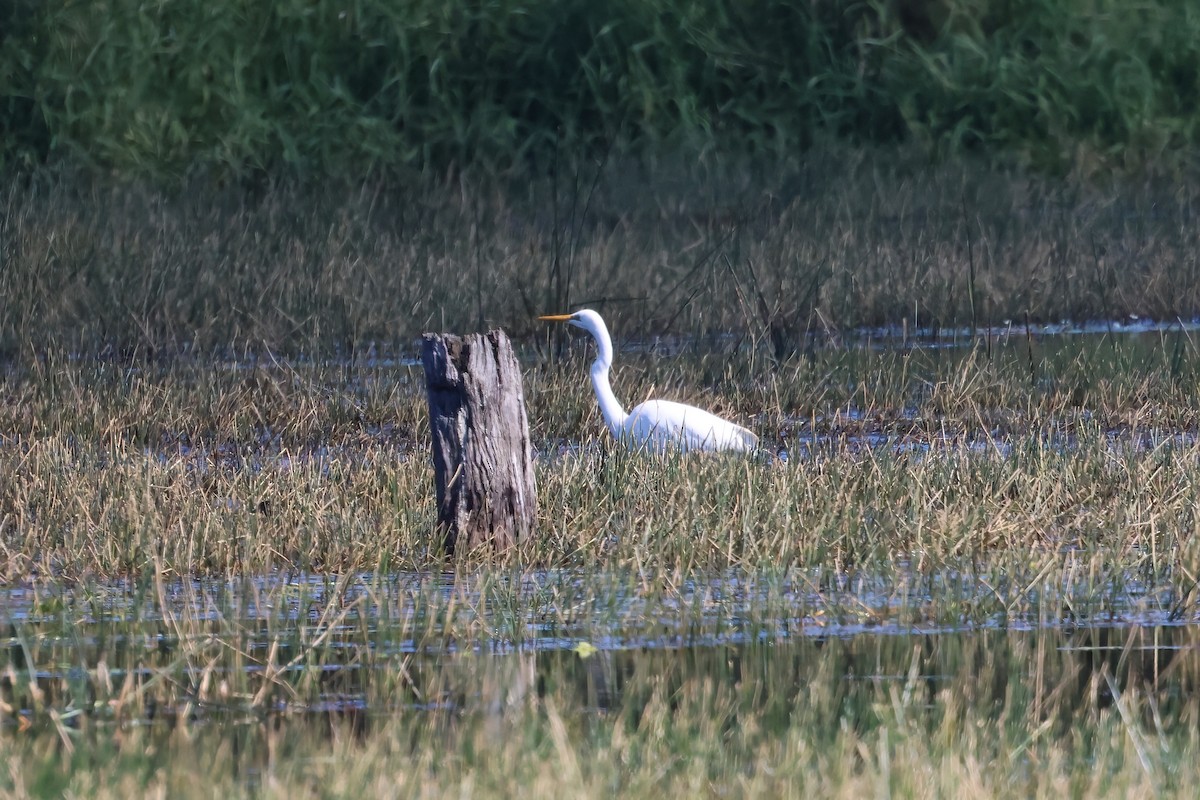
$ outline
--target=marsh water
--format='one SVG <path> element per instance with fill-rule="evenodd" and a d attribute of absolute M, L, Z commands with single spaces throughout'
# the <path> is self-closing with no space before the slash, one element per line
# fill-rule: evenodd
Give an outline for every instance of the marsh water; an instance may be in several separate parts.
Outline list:
<path fill-rule="evenodd" d="M 447 574 L 321 576 L 281 574 L 232 581 L 164 580 L 161 576 L 74 588 L 54 584 L 0 589 L 5 701 L 14 706 L 2 724 L 13 731 L 42 707 L 54 707 L 63 725 L 98 731 L 135 724 L 165 736 L 182 724 L 212 735 L 240 737 L 249 770 L 265 756 L 267 734 L 278 725 L 348 726 L 360 736 L 394 716 L 498 715 L 549 693 L 583 719 L 636 707 L 699 683 L 725 685 L 748 712 L 786 728 L 795 706 L 816 698 L 840 724 L 864 725 L 882 703 L 900 702 L 914 714 L 937 714 L 943 692 L 964 693 L 980 709 L 1043 705 L 1063 725 L 1080 709 L 1105 707 L 1127 693 L 1152 698 L 1156 714 L 1170 714 L 1200 682 L 1200 627 L 1186 598 L 1145 585 L 1134 576 L 1107 597 L 1021 595 L 1020 575 L 1003 585 L 992 575 L 920 576 L 902 579 L 799 572 L 708 576 L 647 596 L 634 576 L 535 571 L 484 582 Z M 1048 616 L 1047 608 L 1071 608 L 1073 613 Z"/>

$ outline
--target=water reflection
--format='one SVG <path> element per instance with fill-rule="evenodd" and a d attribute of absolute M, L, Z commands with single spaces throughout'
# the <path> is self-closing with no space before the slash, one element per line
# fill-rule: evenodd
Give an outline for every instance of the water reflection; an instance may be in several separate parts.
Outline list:
<path fill-rule="evenodd" d="M 917 731 L 957 730 L 965 724 L 1012 731 L 1009 747 L 1039 736 L 1070 737 L 1114 708 L 1148 730 L 1187 731 L 1200 685 L 1200 624 L 1166 624 L 1166 612 L 1148 612 L 1134 597 L 1113 623 L 917 624 L 900 616 L 885 624 L 840 623 L 832 610 L 818 616 L 815 601 L 835 591 L 852 592 L 856 603 L 895 604 L 902 593 L 878 580 L 836 581 L 815 593 L 802 581 L 731 574 L 696 582 L 686 590 L 717 601 L 722 617 L 689 616 L 695 598 L 682 595 L 669 604 L 639 606 L 634 596 L 614 591 L 612 603 L 651 619 L 605 618 L 600 605 L 585 606 L 580 619 L 548 622 L 547 609 L 582 580 L 569 572 L 513 575 L 509 604 L 444 575 L 333 578 L 266 576 L 237 584 L 187 582 L 98 588 L 86 599 L 29 587 L 5 593 L 0 609 L 0 736 L 42 737 L 50 748 L 128 746 L 137 751 L 222 753 L 240 782 L 258 787 L 293 753 L 321 754 L 335 741 L 390 742 L 418 753 L 443 741 L 453 751 L 503 743 L 563 723 L 580 742 L 647 725 L 715 726 L 718 736 L 747 724 L 764 736 L 791 737 L 797 727 L 826 742 L 848 730 L 863 741 L 900 722 Z M 937 585 L 914 583 L 904 604 L 929 591 L 955 592 L 955 582 L 942 578 Z M 460 619 L 446 612 L 455 605 L 470 610 Z"/>
<path fill-rule="evenodd" d="M 943 716 L 965 707 L 980 719 L 998 724 L 1018 712 L 1052 735 L 1064 735 L 1124 698 L 1137 697 L 1138 724 L 1172 727 L 1184 718 L 1200 682 L 1199 635 L 1196 626 L 1132 626 L 1021 630 L 984 630 L 910 635 L 867 633 L 712 646 L 599 650 L 585 658 L 570 649 L 499 654 L 468 652 L 409 658 L 400 663 L 366 665 L 343 653 L 333 667 L 299 679 L 316 681 L 315 702 L 290 701 L 282 695 L 265 707 L 249 708 L 232 697 L 227 703 L 201 702 L 191 695 L 174 704 L 149 703 L 137 719 L 105 721 L 99 712 L 61 715 L 78 736 L 128 736 L 133 726 L 152 742 L 185 728 L 192 740 L 218 739 L 229 749 L 240 778 L 254 784 L 286 750 L 284 743 L 294 736 L 367 739 L 378 731 L 395 730 L 398 721 L 448 736 L 473 725 L 487 741 L 502 741 L 517 726 L 550 712 L 584 726 L 612 726 L 612 718 L 633 720 L 707 702 L 720 709 L 725 726 L 744 719 L 782 735 L 794 724 L 822 724 L 832 731 L 849 728 L 864 736 L 899 717 L 935 730 Z M 20 672 L 26 667 L 11 644 L 0 690 L 5 702 L 21 701 Z M 37 682 L 53 703 L 69 707 L 62 682 L 88 682 L 84 671 L 65 679 Z M 98 698 L 95 686 L 84 695 Z"/>
<path fill-rule="evenodd" d="M 17 713 L 34 716 L 38 708 L 56 708 L 109 718 L 122 694 L 141 686 L 135 704 L 146 721 L 250 720 L 271 716 L 371 716 L 407 710 L 503 713 L 547 692 L 547 686 L 571 685 L 582 709 L 605 710 L 635 701 L 644 687 L 705 679 L 737 685 L 747 680 L 777 687 L 804 687 L 824 675 L 848 701 L 896 682 L 917 687 L 931 697 L 948 680 L 989 702 L 1021 685 L 1034 703 L 1049 684 L 1058 692 L 1093 692 L 1101 706 L 1115 687 L 1131 683 L 1165 701 L 1195 688 L 1200 625 L 1173 623 L 1167 610 L 1149 612 L 1132 601 L 1124 618 L 1108 612 L 1105 623 L 1040 625 L 1011 618 L 1006 624 L 954 625 L 915 622 L 899 614 L 886 623 L 837 622 L 798 596 L 751 601 L 767 590 L 744 578 L 736 587 L 728 579 L 719 588 L 731 594 L 741 591 L 741 618 L 725 605 L 722 619 L 688 618 L 685 598 L 673 620 L 664 605 L 639 627 L 630 616 L 605 623 L 582 621 L 575 627 L 525 622 L 527 636 L 516 640 L 494 619 L 452 620 L 434 609 L 369 607 L 362 584 L 342 585 L 336 603 L 354 613 L 318 612 L 320 592 L 268 609 L 251 602 L 197 614 L 184 625 L 181 610 L 148 610 L 130 595 L 93 618 L 69 604 L 58 613 L 27 607 L 13 614 L 15 592 L 9 592 L 0 676 L 0 700 Z M 453 605 L 453 581 L 440 578 L 426 583 Z M 876 602 L 896 603 L 895 587 Z M 988 665 L 993 685 L 977 684 Z M 861 605 L 865 590 L 847 586 Z M 790 601 L 799 604 L 791 617 L 782 616 Z M 420 635 L 446 622 L 447 629 Z M 491 636 L 473 625 L 491 626 Z"/>

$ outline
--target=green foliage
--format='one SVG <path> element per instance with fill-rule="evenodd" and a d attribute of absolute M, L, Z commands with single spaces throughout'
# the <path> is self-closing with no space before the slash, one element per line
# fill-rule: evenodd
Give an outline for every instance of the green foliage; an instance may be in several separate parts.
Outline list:
<path fill-rule="evenodd" d="M 8 0 L 0 6 L 1 164 L 69 160 L 160 176 L 212 170 L 237 174 L 278 169 L 313 176 L 399 166 L 548 165 L 563 151 L 574 156 L 613 151 L 696 156 L 713 150 L 788 155 L 823 140 L 898 142 L 914 137 L 935 150 L 1023 154 L 1037 164 L 1060 167 L 1088 154 L 1105 163 L 1175 158 L 1175 149 L 1195 143 L 1200 12 L 1187 0 L 1051 0 L 886 2 L 740 3 L 610 0 L 554 3 L 345 0 L 95 2 Z"/>
<path fill-rule="evenodd" d="M 817 119 L 838 114 L 815 78 L 836 64 L 829 64 L 831 31 L 814 11 L 781 3 L 768 7 L 765 19 L 727 13 L 716 5 L 568 2 L 529 7 L 519 3 L 371 2 L 186 2 L 147 4 L 130 0 L 103 3 L 48 3 L 24 10 L 26 24 L 4 46 L 4 62 L 20 65 L 15 101 L 8 108 L 9 125 L 27 131 L 24 142 L 45 156 L 64 149 L 94 162 L 140 171 L 181 171 L 197 165 L 245 170 L 285 166 L 303 172 L 329 172 L 350 164 L 361 170 L 380 164 L 517 163 L 530 154 L 546 154 L 561 142 L 583 149 L 720 134 L 790 144 Z M 40 138 L 30 133 L 40 124 L 47 130 Z M 766 50 L 758 34 L 771 33 Z"/>
<path fill-rule="evenodd" d="M 908 41 L 892 75 L 898 80 L 896 97 L 910 131 L 934 147 L 950 150 L 1020 151 L 1036 164 L 1057 169 L 1076 165 L 1079 159 L 1138 163 L 1171 159 L 1175 149 L 1197 143 L 1197 115 L 1193 99 L 1200 88 L 1200 9 L 1185 0 L 1126 2 L 1119 0 L 1010 0 L 992 3 L 946 1 L 942 33 L 926 45 Z"/>

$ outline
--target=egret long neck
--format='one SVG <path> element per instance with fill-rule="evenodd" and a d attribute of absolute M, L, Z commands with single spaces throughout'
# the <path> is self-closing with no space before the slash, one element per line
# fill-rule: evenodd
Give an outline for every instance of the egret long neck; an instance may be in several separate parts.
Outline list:
<path fill-rule="evenodd" d="M 603 417 L 614 437 L 620 438 L 623 426 L 628 416 L 611 389 L 609 374 L 613 355 L 611 341 L 608 336 L 596 335 L 599 353 L 591 368 L 590 373 L 593 386 Z"/>

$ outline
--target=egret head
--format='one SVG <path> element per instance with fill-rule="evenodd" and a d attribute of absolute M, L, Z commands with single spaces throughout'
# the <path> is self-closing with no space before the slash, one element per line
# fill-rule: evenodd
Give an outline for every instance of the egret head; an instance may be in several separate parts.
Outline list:
<path fill-rule="evenodd" d="M 595 311 L 588 309 L 582 309 L 572 314 L 540 316 L 540 320 L 563 322 L 575 327 L 581 328 L 591 334 L 597 345 L 599 351 L 596 364 L 601 370 L 606 372 L 612 360 L 612 342 L 602 317 Z"/>
<path fill-rule="evenodd" d="M 565 322 L 569 325 L 584 329 L 593 335 L 596 339 L 600 340 L 602 336 L 607 337 L 607 328 L 601 316 L 595 311 L 588 309 L 584 309 L 570 314 L 540 316 L 539 320 Z"/>

